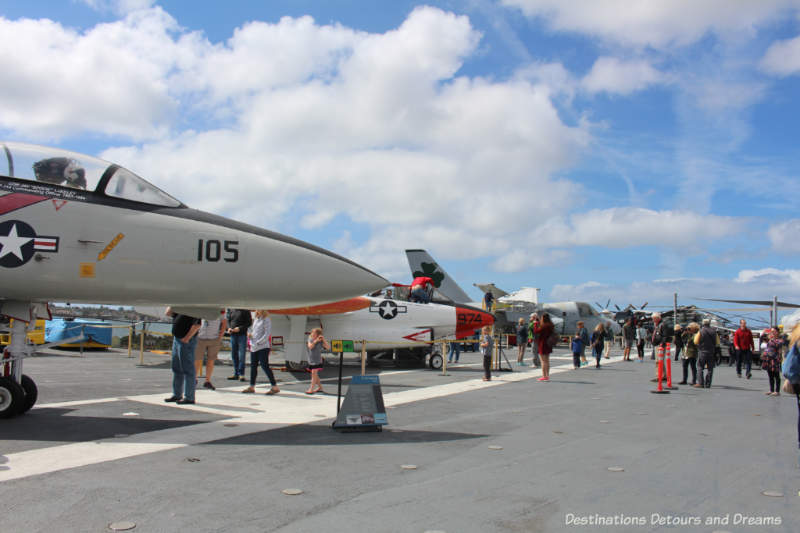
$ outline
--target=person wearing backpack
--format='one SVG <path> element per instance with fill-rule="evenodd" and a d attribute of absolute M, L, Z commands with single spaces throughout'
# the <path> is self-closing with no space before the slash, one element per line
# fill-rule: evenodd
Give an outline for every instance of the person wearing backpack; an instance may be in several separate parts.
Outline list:
<path fill-rule="evenodd" d="M 549 373 L 550 365 L 549 358 L 553 348 L 557 342 L 557 338 L 554 326 L 550 318 L 549 313 L 542 313 L 541 319 L 534 324 L 534 331 L 537 336 L 537 344 L 538 352 L 542 367 L 542 375 L 537 381 L 549 382 Z M 554 342 L 554 337 L 556 337 L 556 341 Z"/>
<path fill-rule="evenodd" d="M 783 375 L 785 379 L 783 386 L 784 392 L 796 395 L 798 408 L 798 446 L 800 449 L 800 347 L 798 344 L 800 341 L 800 322 L 797 322 L 792 329 L 789 340 L 789 349 L 783 362 L 781 369 Z M 800 455 L 797 460 L 800 466 Z"/>

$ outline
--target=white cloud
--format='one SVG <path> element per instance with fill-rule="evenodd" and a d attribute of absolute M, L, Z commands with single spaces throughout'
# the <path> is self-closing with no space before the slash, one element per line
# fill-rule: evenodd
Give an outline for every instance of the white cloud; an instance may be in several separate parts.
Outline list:
<path fill-rule="evenodd" d="M 786 254 L 793 254 L 800 253 L 800 239 L 797 238 L 800 233 L 800 219 L 791 219 L 773 225 L 769 228 L 767 234 L 774 251 Z"/>
<path fill-rule="evenodd" d="M 507 273 L 518 272 L 538 267 L 562 264 L 569 260 L 571 256 L 569 251 L 557 249 L 537 248 L 527 247 L 523 249 L 517 247 L 502 255 L 492 262 L 491 267 L 494 271 Z"/>
<path fill-rule="evenodd" d="M 764 268 L 756 270 L 744 270 L 740 271 L 735 281 L 742 283 L 759 283 L 765 285 L 787 284 L 793 286 L 800 287 L 800 270 L 782 270 L 774 268 Z"/>
<path fill-rule="evenodd" d="M 451 257 L 499 254 L 510 250 L 514 240 L 541 220 L 568 209 L 581 189 L 571 182 L 550 178 L 555 173 L 570 166 L 589 141 L 588 125 L 567 126 L 561 120 L 545 87 L 520 78 L 503 82 L 457 76 L 462 61 L 476 50 L 479 37 L 467 19 L 431 8 L 418 8 L 395 30 L 382 34 L 363 34 L 338 26 L 318 26 L 309 18 L 285 18 L 276 24 L 250 23 L 224 45 L 184 44 L 177 51 L 197 54 L 174 62 L 186 67 L 168 79 L 183 90 L 206 94 L 217 109 L 226 108 L 233 125 L 213 130 L 192 132 L 135 147 L 121 147 L 105 151 L 104 157 L 124 164 L 193 206 L 272 227 L 291 216 L 307 228 L 321 228 L 341 214 L 371 230 L 369 240 L 339 250 L 377 269 L 396 263 L 398 248 L 426 246 Z M 284 62 L 302 66 L 283 69 Z M 249 76 L 239 75 L 238 70 L 249 70 Z"/>
<path fill-rule="evenodd" d="M 123 16 L 132 12 L 149 8 L 155 4 L 155 0 L 78 0 L 94 10 L 101 12 L 111 12 Z"/>
<path fill-rule="evenodd" d="M 690 211 L 653 210 L 633 207 L 597 209 L 582 213 L 573 214 L 567 219 L 553 219 L 537 229 L 532 240 L 540 245 L 555 246 L 597 246 L 613 248 L 622 248 L 653 245 L 652 246 L 679 248 L 695 246 L 699 247 L 704 243 L 738 234 L 745 228 L 746 220 L 742 218 L 698 214 Z"/>
<path fill-rule="evenodd" d="M 566 96 L 568 100 L 572 98 L 578 86 L 578 82 L 570 72 L 560 63 L 555 62 L 547 63 L 534 62 L 526 65 L 515 72 L 515 78 L 522 80 L 527 80 L 535 84 L 540 85 L 545 87 L 556 95 L 560 94 Z"/>
<path fill-rule="evenodd" d="M 644 60 L 623 61 L 613 57 L 601 57 L 596 60 L 589 73 L 582 79 L 581 84 L 584 89 L 591 93 L 604 92 L 625 95 L 644 89 L 651 85 L 660 83 L 665 80 L 665 76 Z"/>
<path fill-rule="evenodd" d="M 800 73 L 800 36 L 794 38 L 775 42 L 769 48 L 762 59 L 760 63 L 761 68 L 766 72 L 780 76 L 787 76 Z"/>
<path fill-rule="evenodd" d="M 645 2 L 632 2 L 628 0 L 608 0 L 601 2 L 594 0 L 502 0 L 503 5 L 519 8 L 527 17 L 543 17 L 553 29 L 588 34 L 624 44 L 660 48 L 694 43 L 709 32 L 724 35 L 736 36 L 743 33 L 754 33 L 756 27 L 770 20 L 775 20 L 784 14 L 785 10 L 800 5 L 797 0 L 762 0 L 749 2 L 737 2 L 733 8 L 729 0 L 652 0 Z"/>
<path fill-rule="evenodd" d="M 674 248 L 728 236 L 741 229 L 741 220 L 676 211 L 655 211 L 627 208 L 596 210 L 565 217 L 587 194 L 579 184 L 553 177 L 570 168 L 591 141 L 589 124 L 565 125 L 552 101 L 553 93 L 571 94 L 578 82 L 558 63 L 531 65 L 509 80 L 472 78 L 459 74 L 463 62 L 477 53 L 481 36 L 465 17 L 428 7 L 416 8 L 398 28 L 381 34 L 360 32 L 338 25 L 318 25 L 311 17 L 285 18 L 276 23 L 253 22 L 240 27 L 225 43 L 211 43 L 198 33 L 188 32 L 159 7 L 131 13 L 125 19 L 78 33 L 49 21 L 0 19 L 0 69 L 19 83 L 0 85 L 0 126 L 18 135 L 48 138 L 84 133 L 125 136 L 142 144 L 107 149 L 102 156 L 130 168 L 192 206 L 263 226 L 278 227 L 290 220 L 307 229 L 322 229 L 342 215 L 369 230 L 367 240 L 343 236 L 335 245 L 338 251 L 390 276 L 405 262 L 400 249 L 425 247 L 447 258 L 494 257 L 493 268 L 508 273 L 570 258 L 566 248 L 577 246 L 631 247 L 654 243 Z M 628 90 L 658 75 L 642 67 L 623 84 L 603 89 Z M 203 128 L 179 131 L 200 116 Z M 616 65 L 625 73 L 637 70 L 626 63 Z"/>
<path fill-rule="evenodd" d="M 179 105 L 170 93 L 167 77 L 173 67 L 178 45 L 167 33 L 177 29 L 176 21 L 159 8 L 134 13 L 121 21 L 99 25 L 82 34 L 48 20 L 21 19 L 12 21 L 0 17 L 0 68 L 7 83 L 0 84 L 0 127 L 20 135 L 42 139 L 50 139 L 87 132 L 128 136 L 133 138 L 158 137 L 164 134 Z"/>

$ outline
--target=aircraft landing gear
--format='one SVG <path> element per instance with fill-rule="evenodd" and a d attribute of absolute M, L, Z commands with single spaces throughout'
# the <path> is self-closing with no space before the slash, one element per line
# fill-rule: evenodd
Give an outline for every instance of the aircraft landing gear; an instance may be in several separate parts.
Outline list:
<path fill-rule="evenodd" d="M 28 302 L 7 301 L 2 304 L 3 313 L 15 318 L 11 327 L 9 344 L 0 357 L 0 419 L 8 418 L 26 413 L 36 403 L 38 396 L 38 390 L 34 381 L 28 376 L 22 374 L 23 359 L 33 354 L 33 348 L 27 342 L 27 324 L 34 325 L 39 308 L 37 304 L 32 305 Z"/>
<path fill-rule="evenodd" d="M 443 355 L 437 352 L 435 352 L 430 354 L 429 361 L 429 365 L 431 369 L 437 371 L 442 369 L 443 365 Z"/>

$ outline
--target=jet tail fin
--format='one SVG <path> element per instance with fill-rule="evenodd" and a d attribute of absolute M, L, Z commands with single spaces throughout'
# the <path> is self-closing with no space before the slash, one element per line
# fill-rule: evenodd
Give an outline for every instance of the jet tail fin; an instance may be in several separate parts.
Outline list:
<path fill-rule="evenodd" d="M 406 250 L 406 254 L 412 275 L 412 277 L 425 276 L 432 278 L 436 289 L 440 294 L 450 299 L 456 303 L 468 303 L 472 300 L 467 294 L 433 259 L 425 250 Z"/>

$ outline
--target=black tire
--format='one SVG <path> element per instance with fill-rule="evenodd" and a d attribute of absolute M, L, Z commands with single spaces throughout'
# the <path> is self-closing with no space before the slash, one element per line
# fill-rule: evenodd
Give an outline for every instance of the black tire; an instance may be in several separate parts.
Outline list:
<path fill-rule="evenodd" d="M 6 377 L 0 377 L 0 419 L 12 417 L 20 413 L 25 401 L 25 393 L 22 387 L 13 380 Z"/>
<path fill-rule="evenodd" d="M 19 414 L 22 414 L 30 410 L 36 403 L 38 396 L 38 389 L 34 381 L 28 375 L 23 375 L 21 381 L 21 386 L 25 394 L 25 401 Z"/>
<path fill-rule="evenodd" d="M 431 369 L 437 371 L 442 369 L 443 365 L 443 357 L 440 353 L 436 352 L 431 354 L 429 360 L 429 365 Z"/>

